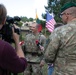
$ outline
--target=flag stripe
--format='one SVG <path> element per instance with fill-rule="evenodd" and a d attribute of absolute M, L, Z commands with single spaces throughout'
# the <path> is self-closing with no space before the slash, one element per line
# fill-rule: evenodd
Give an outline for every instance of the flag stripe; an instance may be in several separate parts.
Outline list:
<path fill-rule="evenodd" d="M 50 26 L 50 24 L 49 24 L 45 27 L 49 28 L 48 27 L 52 29 L 54 29 L 54 26 Z"/>
<path fill-rule="evenodd" d="M 45 28 L 47 28 L 51 30 L 55 29 L 53 28 L 55 27 L 50 27 L 49 25 Z"/>
<path fill-rule="evenodd" d="M 54 26 L 52 22 L 47 22 L 46 25 L 47 29 L 50 29 L 52 32 L 54 30 Z"/>
<path fill-rule="evenodd" d="M 56 23 L 52 15 L 51 15 L 47 12 L 46 24 L 46 28 L 51 32 L 53 32 L 54 28 L 54 26 Z"/>
<path fill-rule="evenodd" d="M 55 28 L 47 26 L 48 29 L 49 27 L 51 31 L 52 30 Z"/>

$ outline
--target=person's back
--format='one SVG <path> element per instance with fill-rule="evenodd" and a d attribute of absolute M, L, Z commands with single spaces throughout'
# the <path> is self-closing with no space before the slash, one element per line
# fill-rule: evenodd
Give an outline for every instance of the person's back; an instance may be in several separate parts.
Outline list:
<path fill-rule="evenodd" d="M 53 75 L 75 75 L 76 73 L 76 4 L 74 3 L 66 3 L 63 7 L 61 12 L 61 16 L 63 23 L 67 23 L 65 25 L 60 27 L 56 28 L 52 34 L 51 34 L 49 38 L 50 40 L 50 42 L 47 48 L 45 53 L 44 58 L 46 62 L 54 63 L 54 68 Z"/>
<path fill-rule="evenodd" d="M 27 61 L 26 60 L 23 52 L 20 45 L 19 44 L 19 35 L 18 34 L 14 32 L 14 28 L 12 28 L 12 37 L 15 42 L 15 48 L 12 47 L 11 44 L 10 44 L 7 42 L 3 40 L 2 36 L 3 36 L 1 32 L 1 29 L 5 23 L 7 14 L 7 11 L 4 5 L 2 4 L 0 4 L 0 75 L 12 75 L 9 73 L 13 72 L 11 73 L 19 73 L 24 71 L 27 65 Z"/>
<path fill-rule="evenodd" d="M 57 51 L 54 52 L 57 52 L 58 50 L 57 56 L 55 57 L 57 57 L 55 61 L 55 65 L 54 63 L 55 67 L 54 65 L 55 72 L 54 70 L 55 75 L 58 74 L 63 74 L 63 75 L 67 74 L 68 71 L 68 74 L 74 74 L 76 69 L 76 21 L 73 22 L 68 24 L 68 25 L 60 27 L 61 28 L 57 28 L 59 29 L 54 32 L 57 32 L 53 35 L 59 35 L 57 37 L 62 40 L 59 40 L 59 44 L 58 42 L 55 42 L 55 47 L 59 45 L 59 47 Z M 53 36 L 52 34 L 50 37 Z M 52 49 L 51 46 L 50 48 Z"/>
<path fill-rule="evenodd" d="M 19 73 L 24 71 L 22 70 L 25 70 L 27 63 L 25 63 L 26 61 L 23 57 L 21 58 L 18 57 L 15 50 L 14 50 L 12 46 L 10 46 L 10 44 L 2 40 L 0 40 L 0 75 L 10 75 L 8 73 L 12 72 L 15 73 Z"/>

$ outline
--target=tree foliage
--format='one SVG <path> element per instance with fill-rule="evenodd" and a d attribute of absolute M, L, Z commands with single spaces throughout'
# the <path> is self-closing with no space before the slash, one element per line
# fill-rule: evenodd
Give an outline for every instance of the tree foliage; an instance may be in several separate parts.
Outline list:
<path fill-rule="evenodd" d="M 32 18 L 28 18 L 25 16 L 22 17 L 21 15 L 21 19 L 23 22 L 27 22 L 35 20 Z"/>
<path fill-rule="evenodd" d="M 41 20 L 40 19 L 40 24 L 41 24 L 44 29 L 45 27 L 45 21 Z"/>
<path fill-rule="evenodd" d="M 21 20 L 24 22 L 28 22 L 29 21 L 27 17 L 21 17 Z"/>
<path fill-rule="evenodd" d="M 29 21 L 33 21 L 33 18 L 29 18 Z"/>
<path fill-rule="evenodd" d="M 52 13 L 54 13 L 56 22 L 61 22 L 61 20 L 59 16 L 60 10 L 63 5 L 67 2 L 71 2 L 69 1 L 74 2 L 76 3 L 76 0 L 48 0 L 48 4 L 49 5 L 45 6 L 46 11 L 48 11 L 50 13 L 54 12 Z M 45 20 L 46 18 L 46 14 L 42 14 L 42 16 Z"/>

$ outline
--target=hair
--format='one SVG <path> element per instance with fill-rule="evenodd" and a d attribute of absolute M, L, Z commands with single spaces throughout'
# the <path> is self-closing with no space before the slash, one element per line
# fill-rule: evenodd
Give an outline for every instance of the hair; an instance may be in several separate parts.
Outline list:
<path fill-rule="evenodd" d="M 72 7 L 68 9 L 65 11 L 71 13 L 71 14 L 75 19 L 76 17 L 76 7 Z"/>
<path fill-rule="evenodd" d="M 36 28 L 38 28 L 38 26 L 39 28 L 38 23 L 34 22 L 32 22 L 32 24 L 36 24 Z"/>
<path fill-rule="evenodd" d="M 5 19 L 7 15 L 7 11 L 4 5 L 2 4 L 0 4 L 0 24 L 2 24 L 2 23 Z"/>

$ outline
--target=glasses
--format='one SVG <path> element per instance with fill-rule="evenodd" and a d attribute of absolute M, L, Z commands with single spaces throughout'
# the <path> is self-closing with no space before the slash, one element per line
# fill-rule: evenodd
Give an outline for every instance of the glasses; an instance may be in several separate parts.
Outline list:
<path fill-rule="evenodd" d="M 60 13 L 60 17 L 61 17 L 66 13 Z"/>
<path fill-rule="evenodd" d="M 64 14 L 69 15 L 73 14 L 71 13 L 60 13 L 60 17 L 61 19 Z"/>

